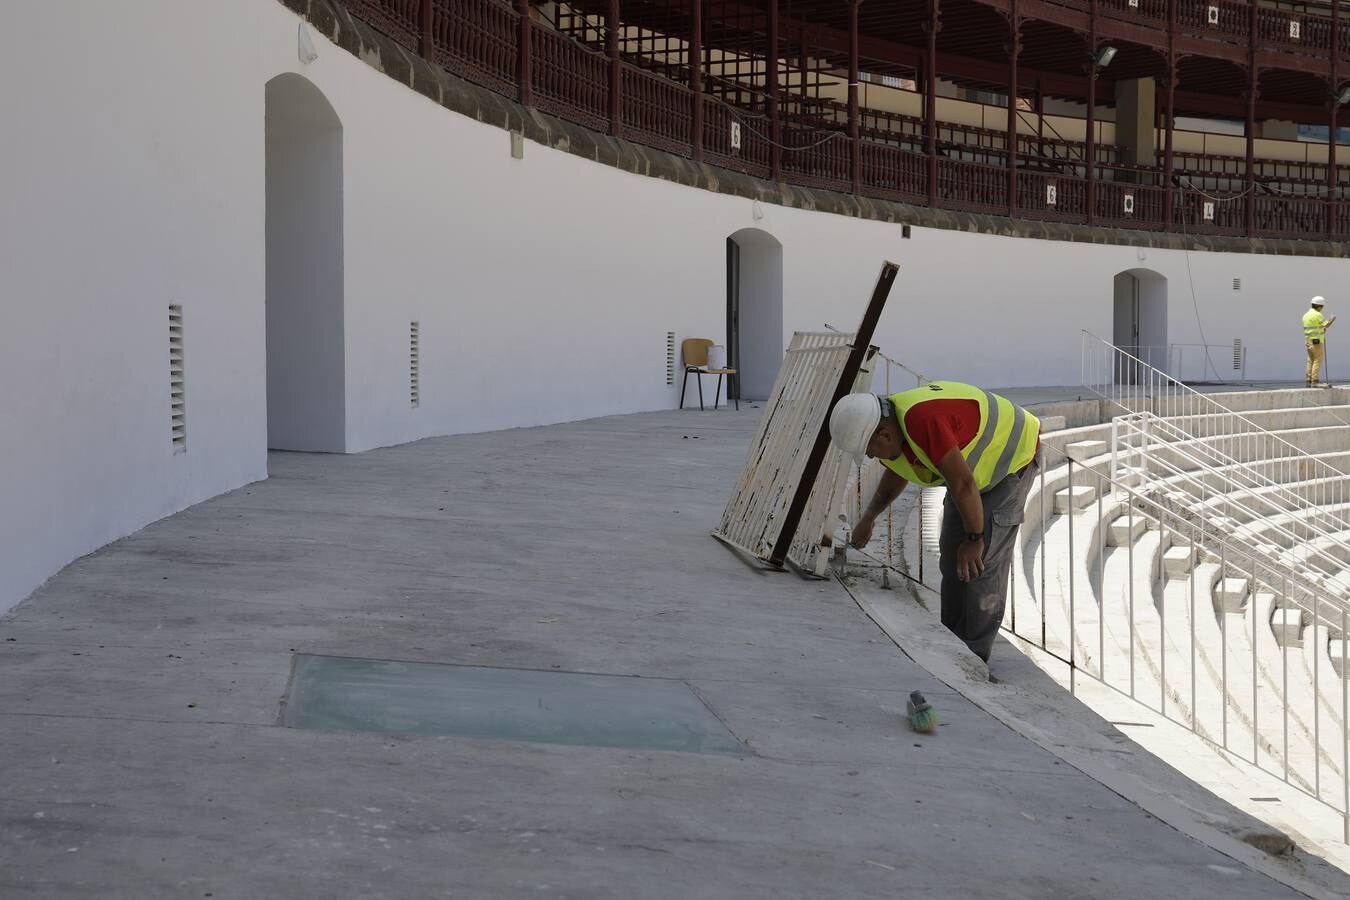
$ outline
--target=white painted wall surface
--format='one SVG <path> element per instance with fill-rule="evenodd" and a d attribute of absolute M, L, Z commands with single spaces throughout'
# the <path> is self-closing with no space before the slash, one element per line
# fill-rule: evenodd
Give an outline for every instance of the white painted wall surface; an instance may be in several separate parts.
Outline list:
<path fill-rule="evenodd" d="M 755 222 L 750 201 L 643 178 L 528 143 L 524 160 L 511 159 L 508 134 L 444 110 L 317 36 L 319 59 L 303 66 L 296 55 L 297 18 L 273 0 L 209 4 L 164 0 L 21 4 L 7 15 L 24 40 L 9 43 L 0 62 L 0 359 L 0 610 L 14 604 L 71 559 L 185 506 L 266 475 L 264 84 L 282 72 L 301 72 L 326 96 L 343 124 L 346 443 L 354 451 L 434 435 L 547 423 L 677 405 L 680 384 L 666 385 L 665 332 L 725 339 L 725 238 L 743 227 L 760 227 L 783 245 L 783 346 L 792 330 L 856 326 L 884 257 L 900 262 L 901 274 L 876 338 L 886 351 L 928 374 L 994 386 L 1077 383 L 1080 328 L 1110 334 L 1115 273 L 1144 266 L 1169 279 L 1168 334 L 1173 342 L 1247 340 L 1249 377 L 1298 379 L 1305 363 L 1298 320 L 1311 294 L 1324 293 L 1335 313 L 1350 261 L 1228 254 L 1192 254 L 996 237 L 918 228 L 903 241 L 900 226 L 764 205 L 764 219 Z M 189 450 L 172 456 L 168 436 L 167 305 L 183 303 L 187 335 Z M 421 320 L 422 401 L 415 410 L 408 399 L 408 323 Z"/>

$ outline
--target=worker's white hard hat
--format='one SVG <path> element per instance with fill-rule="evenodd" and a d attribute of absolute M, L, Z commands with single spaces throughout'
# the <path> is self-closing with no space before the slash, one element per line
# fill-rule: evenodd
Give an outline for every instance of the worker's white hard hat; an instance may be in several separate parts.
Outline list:
<path fill-rule="evenodd" d="M 831 412 L 829 423 L 830 434 L 833 442 L 840 451 L 852 457 L 856 463 L 861 464 L 865 461 L 865 451 L 881 420 L 881 404 L 878 397 L 869 393 L 852 393 L 840 399 Z"/>
<path fill-rule="evenodd" d="M 1313 306 L 1323 306 L 1325 303 L 1324 297 L 1320 296 L 1314 296 L 1309 303 Z"/>

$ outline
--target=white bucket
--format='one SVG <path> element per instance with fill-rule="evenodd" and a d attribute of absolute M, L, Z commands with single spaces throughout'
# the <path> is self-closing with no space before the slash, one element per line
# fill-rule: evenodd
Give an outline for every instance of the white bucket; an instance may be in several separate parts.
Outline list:
<path fill-rule="evenodd" d="M 707 369 L 721 369 L 726 368 L 726 349 L 724 345 L 713 345 L 708 348 L 708 356 Z"/>

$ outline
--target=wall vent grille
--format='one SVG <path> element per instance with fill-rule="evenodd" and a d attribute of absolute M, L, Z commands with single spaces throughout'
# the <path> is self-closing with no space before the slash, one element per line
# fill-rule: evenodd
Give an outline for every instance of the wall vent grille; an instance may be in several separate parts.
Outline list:
<path fill-rule="evenodd" d="M 186 452 L 185 381 L 183 314 L 181 304 L 169 304 L 169 348 L 171 435 L 171 443 L 175 452 Z"/>
<path fill-rule="evenodd" d="M 676 366 L 675 351 L 675 332 L 669 330 L 666 334 L 666 381 L 667 385 L 673 385 L 675 382 L 675 370 Z"/>
<path fill-rule="evenodd" d="M 1235 338 L 1233 344 L 1233 371 L 1239 371 L 1243 369 L 1243 364 L 1245 349 L 1241 338 Z"/>
<path fill-rule="evenodd" d="M 420 404 L 420 325 L 419 321 L 411 321 L 410 326 L 410 398 L 411 408 L 418 408 Z"/>
<path fill-rule="evenodd" d="M 1232 289 L 1235 291 L 1241 291 L 1241 277 L 1236 277 L 1232 279 Z"/>

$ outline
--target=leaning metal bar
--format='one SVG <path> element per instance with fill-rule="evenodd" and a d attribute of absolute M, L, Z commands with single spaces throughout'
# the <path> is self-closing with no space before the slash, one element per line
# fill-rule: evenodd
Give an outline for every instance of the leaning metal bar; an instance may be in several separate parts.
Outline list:
<path fill-rule="evenodd" d="M 1190 529 L 1189 554 L 1189 608 L 1190 654 L 1191 706 L 1190 710 L 1191 722 L 1191 729 L 1195 731 L 1197 711 L 1196 704 L 1197 699 L 1196 656 L 1196 632 L 1195 575 L 1196 567 L 1195 527 L 1193 523 Z"/>
<path fill-rule="evenodd" d="M 1076 692 L 1076 626 L 1075 603 L 1075 575 L 1076 567 L 1073 562 L 1075 558 L 1074 549 L 1074 512 L 1073 489 L 1074 485 L 1073 472 L 1073 457 L 1068 457 L 1068 480 L 1069 488 L 1068 511 L 1069 606 L 1069 659 L 1071 696 Z"/>
<path fill-rule="evenodd" d="M 1257 615 L 1256 585 L 1258 584 L 1258 561 L 1253 557 L 1252 562 L 1252 592 L 1249 603 L 1252 626 L 1251 647 L 1252 695 L 1253 747 L 1253 764 L 1259 766 L 1259 711 L 1257 646 L 1259 630 Z"/>
<path fill-rule="evenodd" d="M 1128 523 L 1127 556 L 1128 568 L 1127 581 L 1129 612 L 1129 658 L 1130 696 L 1135 698 L 1135 622 L 1134 599 L 1134 503 L 1132 498 L 1127 497 L 1128 507 Z"/>
<path fill-rule="evenodd" d="M 1321 621 L 1320 610 L 1320 594 L 1314 594 L 1314 613 L 1311 628 L 1314 651 L 1313 655 L 1314 671 L 1313 699 L 1314 703 L 1314 790 L 1316 798 L 1321 799 L 1320 780 L 1320 714 L 1321 700 L 1319 678 L 1319 663 L 1318 659 L 1321 655 L 1321 650 L 1318 644 L 1317 630 Z"/>
<path fill-rule="evenodd" d="M 1104 625 L 1105 619 L 1105 600 L 1106 596 L 1104 567 L 1105 561 L 1105 549 L 1103 523 L 1103 505 L 1101 485 L 1099 483 L 1096 497 L 1097 515 L 1098 557 L 1099 578 L 1098 583 L 1098 625 L 1099 639 L 1098 676 L 1105 682 L 1105 673 L 1104 669 L 1105 657 Z"/>
<path fill-rule="evenodd" d="M 1227 595 L 1225 587 L 1226 573 L 1226 545 L 1221 548 L 1219 580 L 1220 599 L 1219 620 L 1221 636 L 1220 645 L 1221 658 L 1222 710 L 1222 746 L 1228 750 L 1228 701 L 1229 697 L 1228 686 L 1227 645 L 1226 624 L 1228 616 L 1225 604 Z"/>
<path fill-rule="evenodd" d="M 861 368 L 867 350 L 897 274 L 899 266 L 887 260 L 883 265 L 875 287 L 825 415 L 821 422 L 791 503 L 785 515 L 782 527 L 768 560 L 771 566 L 781 567 L 785 561 L 830 442 L 828 427 L 829 410 L 850 390 Z M 776 77 L 777 49 L 775 44 L 769 72 Z M 771 18 L 776 41 L 777 12 Z M 770 8 L 776 10 L 776 1 Z"/>
<path fill-rule="evenodd" d="M 1350 649 L 1350 634 L 1347 630 L 1347 610 L 1341 609 L 1342 665 L 1341 669 L 1343 768 L 1343 841 L 1350 845 L 1350 715 L 1350 705 L 1347 701 L 1347 686 L 1350 682 Z"/>
<path fill-rule="evenodd" d="M 1046 506 L 1045 500 L 1046 492 L 1045 484 L 1046 476 L 1046 466 L 1042 465 L 1039 472 L 1040 482 L 1039 500 L 1040 506 L 1040 552 L 1041 556 L 1040 579 L 1040 594 L 1039 599 L 1041 632 L 1040 639 L 1041 648 L 1045 650 L 1047 637 L 1046 592 L 1046 543 L 1045 538 Z"/>
<path fill-rule="evenodd" d="M 1281 642 L 1280 646 L 1282 666 L 1282 699 L 1283 733 L 1284 779 L 1287 783 L 1289 779 L 1289 714 L 1288 691 L 1288 656 L 1287 647 Z M 1282 582 L 1281 602 L 1288 602 L 1288 583 L 1286 575 Z"/>
<path fill-rule="evenodd" d="M 1167 646 L 1165 625 L 1166 617 L 1166 602 L 1159 602 L 1160 670 L 1160 713 L 1166 718 L 1167 684 Z M 1158 582 L 1161 592 L 1165 595 L 1166 586 L 1164 562 L 1163 558 L 1167 548 L 1167 536 L 1165 519 L 1160 517 L 1159 522 L 1159 544 L 1157 553 L 1158 567 Z"/>

